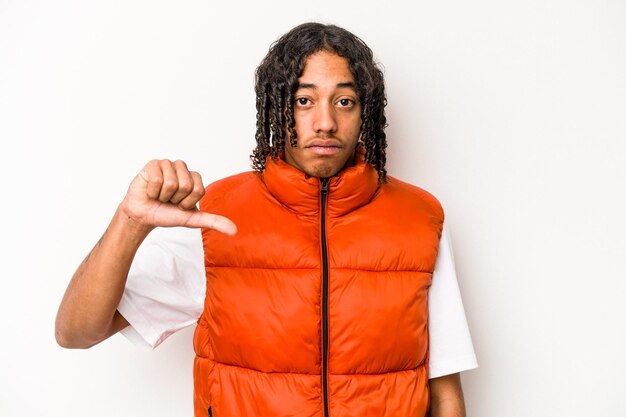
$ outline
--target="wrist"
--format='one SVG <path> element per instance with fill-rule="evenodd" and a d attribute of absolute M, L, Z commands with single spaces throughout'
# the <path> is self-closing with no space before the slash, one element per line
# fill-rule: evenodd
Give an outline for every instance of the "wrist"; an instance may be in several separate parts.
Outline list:
<path fill-rule="evenodd" d="M 124 234 L 128 239 L 134 240 L 143 241 L 150 232 L 155 229 L 155 226 L 149 225 L 142 223 L 129 214 L 124 205 L 123 201 L 118 207 L 114 216 L 111 227 L 114 227 Z"/>

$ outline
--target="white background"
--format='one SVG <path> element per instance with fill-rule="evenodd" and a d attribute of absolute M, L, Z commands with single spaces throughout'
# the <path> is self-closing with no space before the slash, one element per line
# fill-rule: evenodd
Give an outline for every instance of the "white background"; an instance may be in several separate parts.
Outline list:
<path fill-rule="evenodd" d="M 389 101 L 389 169 L 393 175 L 428 189 L 444 203 L 455 251 L 460 283 L 480 368 L 462 375 L 469 417 L 626 416 L 626 219 L 626 3 L 622 0 L 431 1 L 405 2 L 324 1 L 255 3 L 195 1 L 0 1 L 0 147 L 2 276 L 0 294 L 0 416 L 188 416 L 192 415 L 191 328 L 177 334 L 153 352 L 143 352 L 118 335 L 87 351 L 64 350 L 55 345 L 53 327 L 56 310 L 71 274 L 106 227 L 131 178 L 151 158 L 183 158 L 208 181 L 248 169 L 254 129 L 253 71 L 274 39 L 297 24 L 310 20 L 341 24 L 366 40 L 385 69 Z"/>

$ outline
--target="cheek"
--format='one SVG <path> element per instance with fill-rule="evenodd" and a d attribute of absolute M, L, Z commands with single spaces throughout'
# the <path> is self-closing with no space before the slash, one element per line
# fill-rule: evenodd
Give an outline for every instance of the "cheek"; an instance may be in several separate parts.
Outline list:
<path fill-rule="evenodd" d="M 350 135 L 358 137 L 360 133 L 361 127 L 361 120 L 359 115 L 358 117 L 351 121 L 350 128 Z"/>
<path fill-rule="evenodd" d="M 361 124 L 361 113 L 360 108 L 351 118 L 349 123 L 354 131 L 358 132 L 360 130 Z"/>
<path fill-rule="evenodd" d="M 294 111 L 294 116 L 293 114 L 295 124 L 294 128 L 299 135 L 300 131 L 304 128 L 303 127 L 307 126 L 309 122 L 306 115 L 302 114 L 302 112 L 296 111 Z"/>

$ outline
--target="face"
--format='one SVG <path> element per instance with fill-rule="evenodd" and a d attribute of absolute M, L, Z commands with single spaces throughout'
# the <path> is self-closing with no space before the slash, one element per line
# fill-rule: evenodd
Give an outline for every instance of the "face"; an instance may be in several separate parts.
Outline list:
<path fill-rule="evenodd" d="M 297 137 L 297 147 L 290 147 L 288 136 L 285 147 L 285 161 L 310 176 L 322 178 L 332 177 L 346 166 L 353 163 L 360 131 L 361 115 L 361 106 L 359 102 L 354 79 L 349 69 L 347 59 L 321 50 L 307 58 L 302 76 L 299 79 L 299 87 L 295 94 L 294 114 Z"/>

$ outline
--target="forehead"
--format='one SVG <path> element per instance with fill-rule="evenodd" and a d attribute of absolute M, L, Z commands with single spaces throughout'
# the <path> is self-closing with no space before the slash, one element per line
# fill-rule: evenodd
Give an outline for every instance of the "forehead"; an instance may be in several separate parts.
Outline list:
<path fill-rule="evenodd" d="M 354 83 L 354 78 L 349 68 L 348 59 L 326 51 L 319 51 L 309 56 L 305 61 L 304 71 L 299 79 L 300 84 L 311 84 L 318 85 Z"/>

